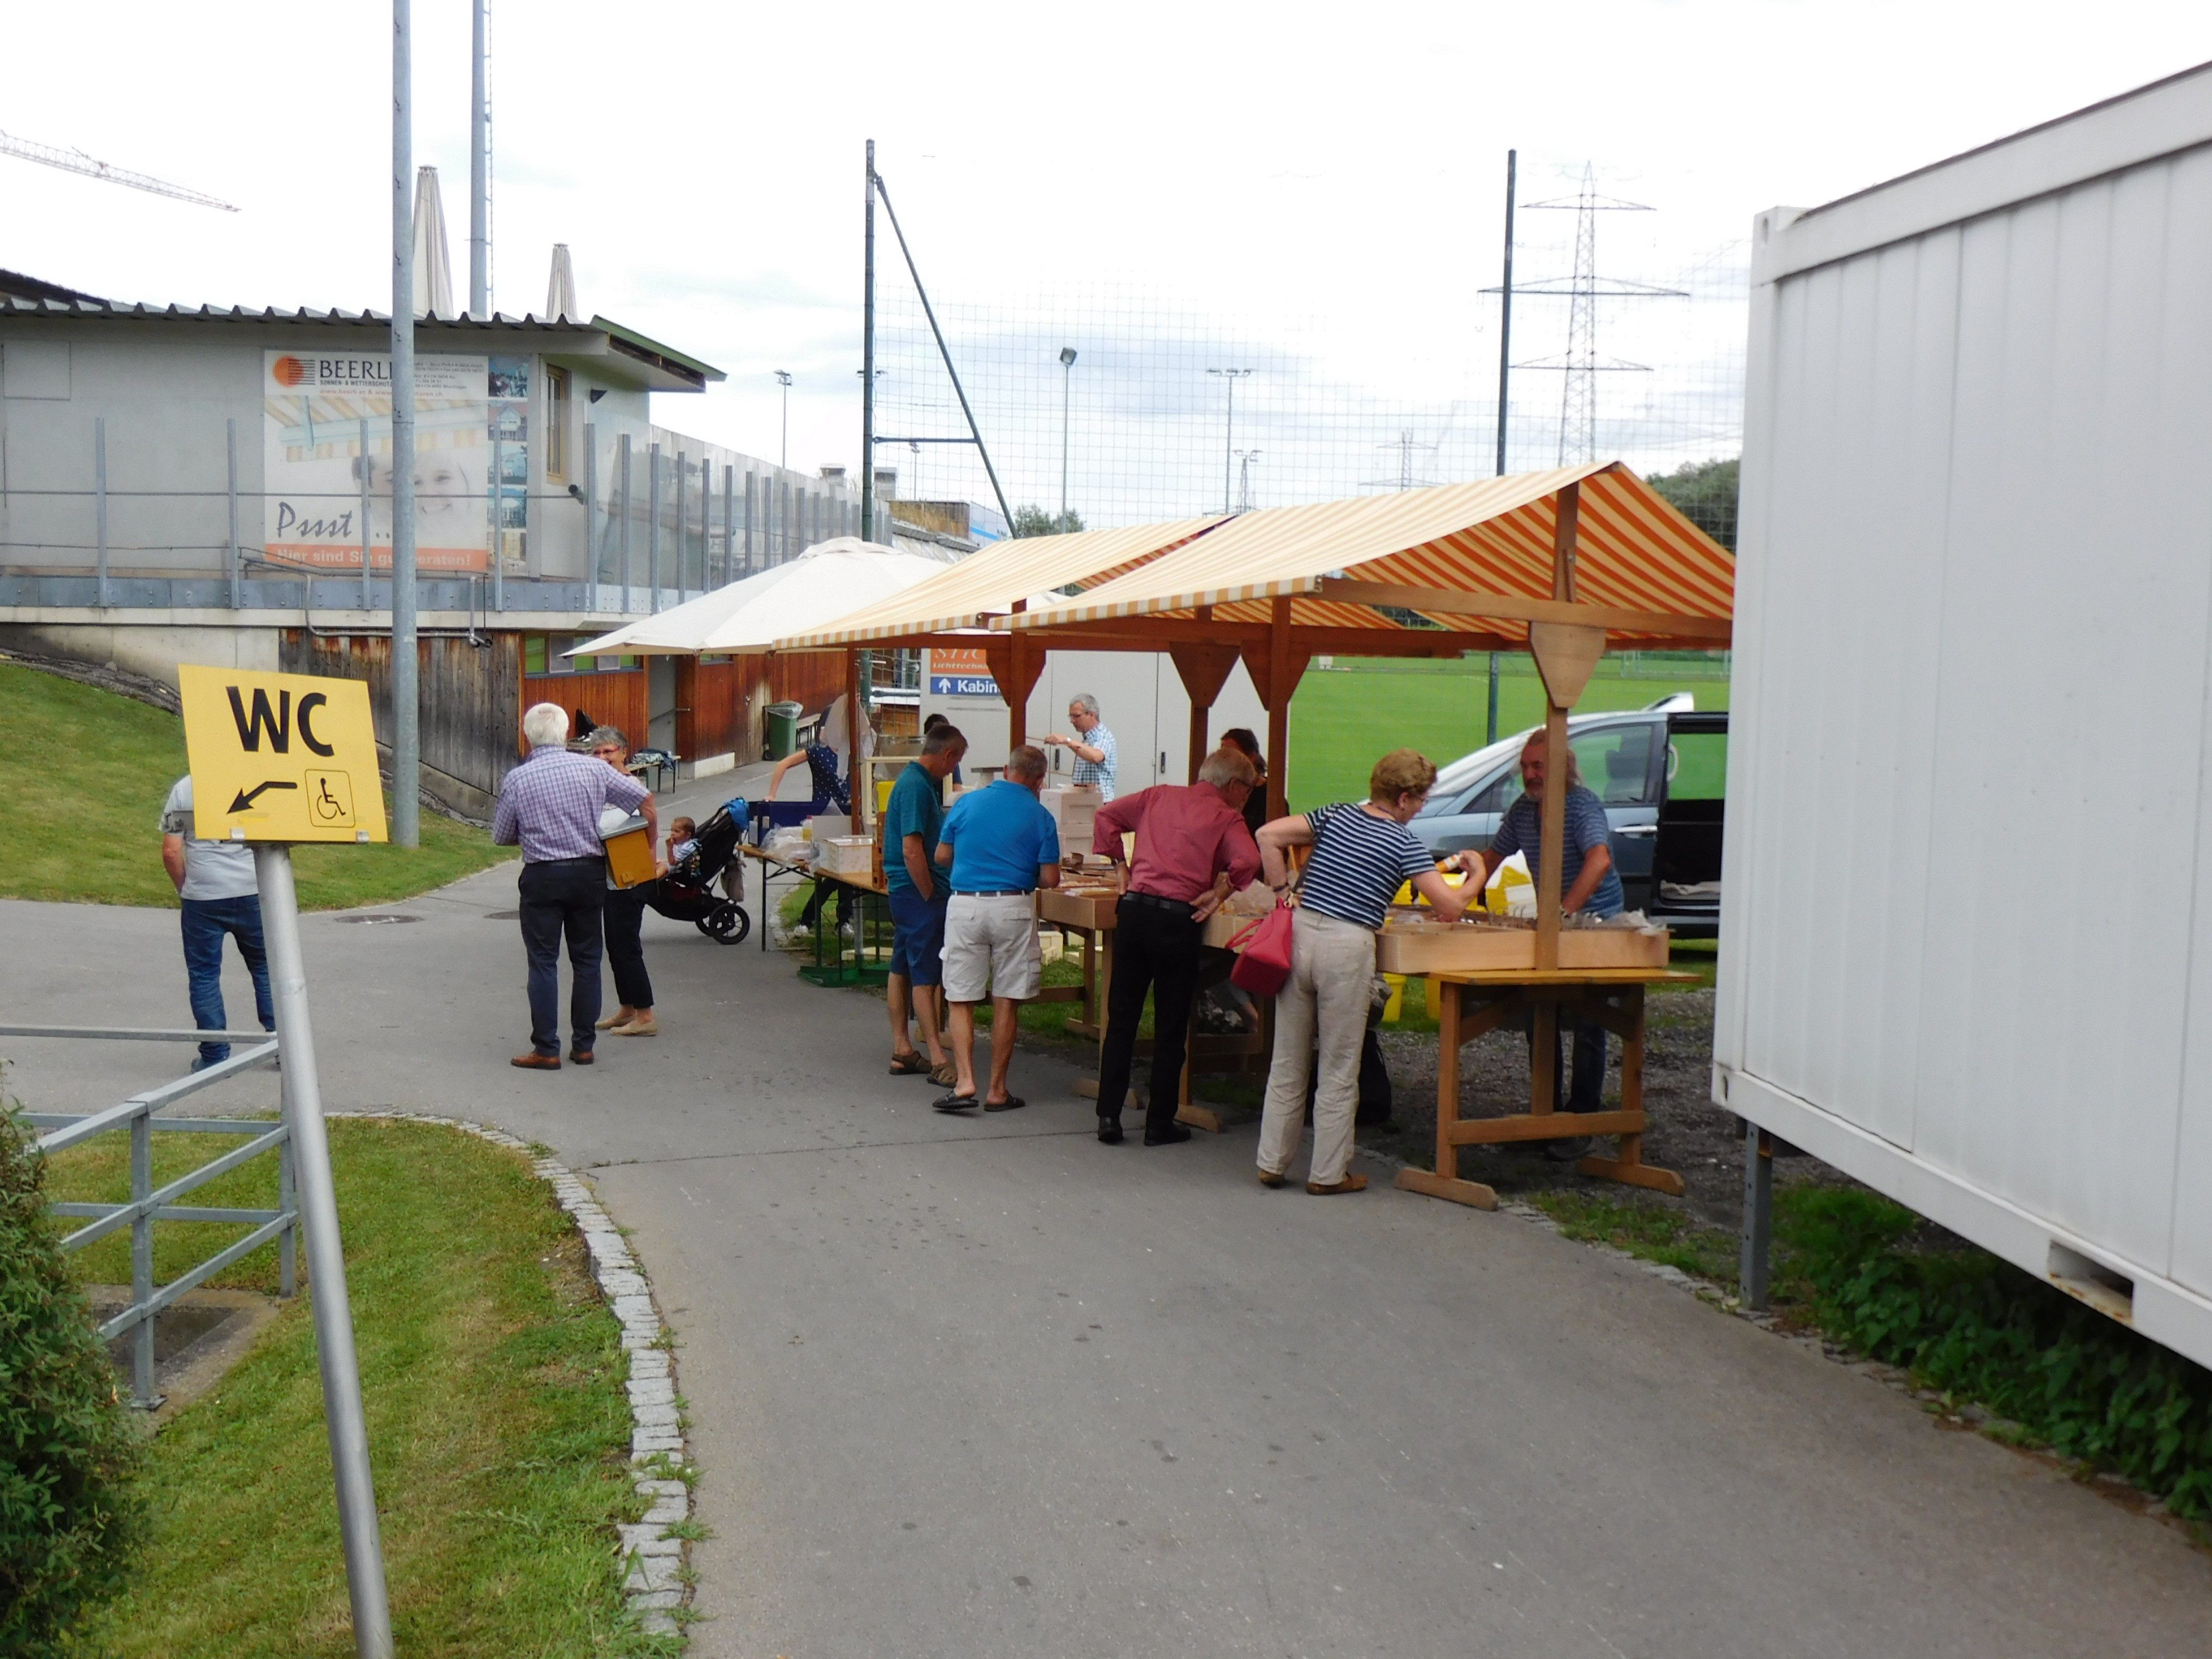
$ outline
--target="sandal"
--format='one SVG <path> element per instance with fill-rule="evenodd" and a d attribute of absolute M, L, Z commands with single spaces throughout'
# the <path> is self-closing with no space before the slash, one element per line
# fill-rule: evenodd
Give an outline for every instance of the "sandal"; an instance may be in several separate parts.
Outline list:
<path fill-rule="evenodd" d="M 1010 1095 L 1006 1100 L 999 1102 L 984 1101 L 984 1109 L 988 1112 L 1000 1112 L 1024 1108 L 1027 1103 L 1020 1096 Z"/>
<path fill-rule="evenodd" d="M 1368 1184 L 1367 1176 L 1358 1174 L 1348 1174 L 1340 1182 L 1334 1184 L 1325 1184 L 1308 1181 L 1305 1189 L 1308 1194 L 1317 1195 L 1330 1195 L 1354 1193 L 1364 1190 Z"/>
<path fill-rule="evenodd" d="M 934 1085 L 951 1091 L 957 1084 L 957 1069 L 951 1061 L 948 1060 L 928 1071 L 928 1079 Z"/>
<path fill-rule="evenodd" d="M 973 1093 L 964 1095 L 948 1093 L 932 1103 L 933 1109 L 949 1113 L 973 1109 L 979 1104 L 978 1097 Z"/>
<path fill-rule="evenodd" d="M 890 1061 L 890 1074 L 893 1076 L 907 1076 L 927 1073 L 931 1069 L 926 1058 L 917 1050 L 905 1054 L 894 1054 Z"/>

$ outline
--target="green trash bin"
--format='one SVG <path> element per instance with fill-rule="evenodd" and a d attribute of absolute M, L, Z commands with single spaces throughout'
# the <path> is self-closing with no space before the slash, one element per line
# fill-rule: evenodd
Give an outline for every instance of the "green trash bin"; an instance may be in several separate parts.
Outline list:
<path fill-rule="evenodd" d="M 792 754 L 797 748 L 797 727 L 803 708 L 799 702 L 786 701 L 769 703 L 765 709 L 767 760 L 780 760 Z"/>

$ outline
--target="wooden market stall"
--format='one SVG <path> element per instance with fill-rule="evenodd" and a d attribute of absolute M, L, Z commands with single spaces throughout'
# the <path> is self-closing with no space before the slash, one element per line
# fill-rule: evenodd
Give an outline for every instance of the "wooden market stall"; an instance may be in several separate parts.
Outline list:
<path fill-rule="evenodd" d="M 1269 813 L 1285 811 L 1290 699 L 1314 654 L 1457 656 L 1466 650 L 1528 649 L 1546 689 L 1551 751 L 1565 748 L 1567 716 L 1607 647 L 1717 648 L 1729 644 L 1735 587 L 1732 556 L 1622 464 L 1614 462 L 1245 514 L 1129 573 L 1052 606 L 1033 606 L 993 619 L 991 630 L 1030 646 L 1170 652 L 1224 674 L 1241 655 L 1269 713 Z M 1583 1159 L 1585 1172 L 1679 1192 L 1680 1179 L 1640 1162 L 1642 986 L 1667 976 L 1662 942 L 1656 963 L 1606 966 L 1562 963 L 1560 866 L 1565 768 L 1547 769 L 1537 926 L 1489 965 L 1502 946 L 1487 941 L 1463 971 L 1435 973 L 1447 1041 L 1474 1035 L 1524 1012 L 1534 1018 L 1536 1054 L 1529 1112 L 1502 1119 L 1458 1121 L 1456 1043 L 1440 1065 L 1437 1171 L 1402 1174 L 1401 1185 L 1486 1207 L 1496 1202 L 1489 1188 L 1457 1178 L 1457 1147 L 1486 1141 L 1618 1135 L 1618 1156 Z M 1622 1035 L 1628 1051 L 1621 1112 L 1580 1115 L 1553 1111 L 1550 1057 L 1560 1020 L 1589 1017 Z M 1205 748 L 1194 687 L 1193 757 Z"/>

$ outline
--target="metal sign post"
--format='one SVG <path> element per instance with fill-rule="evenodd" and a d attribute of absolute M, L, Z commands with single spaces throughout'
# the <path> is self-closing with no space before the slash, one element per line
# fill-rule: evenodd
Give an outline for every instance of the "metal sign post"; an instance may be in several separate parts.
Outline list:
<path fill-rule="evenodd" d="M 361 1659 L 390 1659 L 394 1650 L 354 1334 L 307 999 L 289 845 L 262 842 L 253 848 L 282 1062 L 283 1109 L 294 1146 L 301 1221 L 307 1246 L 313 1322 L 357 1654 Z"/>
<path fill-rule="evenodd" d="M 355 1341 L 307 993 L 290 845 L 299 842 L 371 843 L 388 840 L 368 686 L 358 681 L 185 665 L 178 674 L 192 785 L 197 837 L 252 844 L 276 1020 L 284 1116 L 295 1156 L 300 1219 L 307 1244 L 318 1354 L 357 1653 L 361 1659 L 392 1659 L 392 1638 Z"/>

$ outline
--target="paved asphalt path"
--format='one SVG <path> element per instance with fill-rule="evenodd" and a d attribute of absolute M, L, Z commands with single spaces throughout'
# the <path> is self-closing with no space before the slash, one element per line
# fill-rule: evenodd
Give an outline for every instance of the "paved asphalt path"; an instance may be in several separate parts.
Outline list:
<path fill-rule="evenodd" d="M 872 1656 L 2193 1656 L 2212 1651 L 2212 1562 L 2167 1529 L 1974 1435 L 1942 1431 L 1895 1392 L 1710 1309 L 1632 1266 L 1523 1223 L 1388 1190 L 1324 1201 L 1254 1183 L 1251 1127 L 1176 1148 L 1100 1147 L 1066 1067 L 1024 1054 L 1013 1068 L 1027 1110 L 974 1120 L 933 1114 L 926 1081 L 888 1078 L 880 1003 L 796 981 L 786 959 L 647 918 L 662 1036 L 604 1042 L 598 1067 L 530 1075 L 505 1064 L 526 1042 L 511 865 L 386 911 L 419 920 L 375 927 L 312 915 L 303 929 L 328 1104 L 470 1115 L 549 1144 L 591 1176 L 639 1248 L 676 1331 L 710 1540 L 699 1546 L 699 1655 L 827 1659 Z M 0 903 L 0 984 L 17 1019 L 185 1023 L 183 979 L 172 912 Z M 14 1091 L 43 1105 L 89 1107 L 155 1079 L 176 1051 L 118 1043 L 77 1054 L 16 1042 Z M 274 1101 L 266 1077 L 228 1085 L 239 1104 Z"/>

